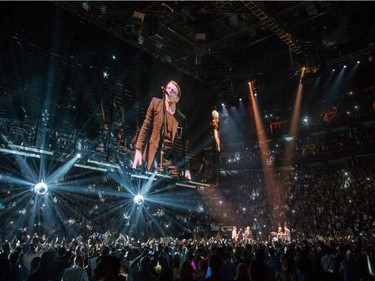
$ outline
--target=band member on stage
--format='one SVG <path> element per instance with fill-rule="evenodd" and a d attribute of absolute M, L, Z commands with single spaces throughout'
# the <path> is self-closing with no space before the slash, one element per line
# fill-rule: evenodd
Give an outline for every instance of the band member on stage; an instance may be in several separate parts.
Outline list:
<path fill-rule="evenodd" d="M 132 167 L 136 168 L 141 165 L 144 161 L 149 171 L 152 167 L 156 170 L 162 170 L 167 166 L 173 166 L 173 146 L 178 126 L 184 122 L 185 117 L 177 108 L 177 103 L 179 102 L 181 95 L 181 89 L 177 82 L 172 80 L 164 87 L 162 87 L 163 99 L 155 98 L 152 99 L 149 105 L 145 119 L 142 126 L 135 146 L 136 150 Z"/>
<path fill-rule="evenodd" d="M 211 125 L 213 129 L 213 136 L 215 143 L 215 148 L 219 153 L 220 151 L 220 141 L 219 124 L 219 115 L 218 111 L 214 110 L 212 112 L 212 118 Z"/>
<path fill-rule="evenodd" d="M 277 235 L 278 241 L 283 241 L 284 239 L 284 234 L 281 226 L 279 226 L 278 229 Z"/>
<path fill-rule="evenodd" d="M 220 156 L 221 146 L 219 128 L 219 114 L 218 112 L 215 108 L 212 112 L 212 119 L 211 123 L 213 139 L 214 140 L 212 160 L 212 176 L 213 183 L 217 184 L 219 183 L 220 167 Z"/>
<path fill-rule="evenodd" d="M 250 226 L 248 226 L 245 228 L 244 235 L 244 241 L 247 243 L 249 243 L 251 240 L 252 239 L 252 235 L 251 231 Z"/>
<path fill-rule="evenodd" d="M 237 227 L 235 226 L 233 226 L 232 233 L 232 239 L 233 241 L 237 241 L 238 239 Z"/>
<path fill-rule="evenodd" d="M 285 239 L 287 242 L 291 242 L 291 233 L 289 228 L 287 228 L 289 227 L 285 225 L 284 228 L 284 233 Z"/>

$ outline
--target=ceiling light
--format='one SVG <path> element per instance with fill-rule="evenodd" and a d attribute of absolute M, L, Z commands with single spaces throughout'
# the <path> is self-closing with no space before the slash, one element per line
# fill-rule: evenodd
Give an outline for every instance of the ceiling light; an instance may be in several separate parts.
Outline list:
<path fill-rule="evenodd" d="M 135 204 L 140 205 L 142 205 L 144 202 L 144 197 L 141 195 L 139 194 L 135 196 L 133 200 Z"/>
<path fill-rule="evenodd" d="M 34 192 L 37 194 L 41 196 L 45 195 L 48 191 L 48 187 L 47 184 L 45 184 L 42 180 L 41 182 L 35 185 L 34 188 Z"/>
<path fill-rule="evenodd" d="M 88 11 L 90 10 L 90 4 L 87 2 L 83 2 L 81 7 L 82 7 L 83 10 Z"/>

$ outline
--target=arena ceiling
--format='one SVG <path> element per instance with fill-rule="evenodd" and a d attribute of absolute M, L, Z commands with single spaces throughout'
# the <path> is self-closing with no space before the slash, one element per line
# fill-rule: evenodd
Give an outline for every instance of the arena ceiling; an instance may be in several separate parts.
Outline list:
<path fill-rule="evenodd" d="M 226 1 L 115 1 L 104 2 L 98 1 L 87 2 L 72 1 L 70 2 L 57 2 L 56 4 L 137 48 L 197 79 L 209 83 L 212 90 L 217 92 L 219 97 L 225 99 L 236 98 L 248 94 L 246 81 L 257 80 L 260 87 L 270 83 L 279 88 L 289 78 L 298 76 L 302 66 L 307 66 L 311 74 L 320 74 L 327 67 L 367 56 L 374 47 L 374 32 L 373 15 L 375 11 L 375 5 L 371 2 L 337 1 Z"/>

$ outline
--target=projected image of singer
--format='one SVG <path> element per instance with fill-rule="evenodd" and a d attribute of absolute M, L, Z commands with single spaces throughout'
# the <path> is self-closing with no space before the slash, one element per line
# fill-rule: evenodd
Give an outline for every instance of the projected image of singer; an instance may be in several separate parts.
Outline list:
<path fill-rule="evenodd" d="M 173 146 L 178 128 L 184 122 L 185 118 L 183 114 L 176 108 L 181 96 L 181 89 L 177 82 L 171 80 L 165 87 L 161 87 L 163 95 L 163 99 L 153 98 L 150 103 L 135 146 L 136 150 L 132 167 L 135 168 L 145 164 L 148 170 L 158 171 L 163 172 L 167 171 L 172 175 L 170 176 L 178 177 L 178 170 L 175 163 Z"/>

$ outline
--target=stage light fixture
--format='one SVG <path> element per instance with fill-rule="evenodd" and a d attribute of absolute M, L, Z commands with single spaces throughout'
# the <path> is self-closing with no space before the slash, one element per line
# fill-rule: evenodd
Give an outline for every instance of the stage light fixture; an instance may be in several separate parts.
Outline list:
<path fill-rule="evenodd" d="M 89 11 L 91 7 L 89 3 L 87 2 L 83 2 L 81 6 L 83 10 L 88 11 Z"/>
<path fill-rule="evenodd" d="M 34 192 L 38 195 L 42 196 L 46 194 L 48 192 L 48 188 L 47 184 L 42 181 L 41 182 L 35 185 L 34 188 Z"/>
<path fill-rule="evenodd" d="M 139 194 L 135 196 L 133 200 L 135 204 L 140 205 L 142 205 L 144 202 L 144 197 L 141 195 Z"/>

